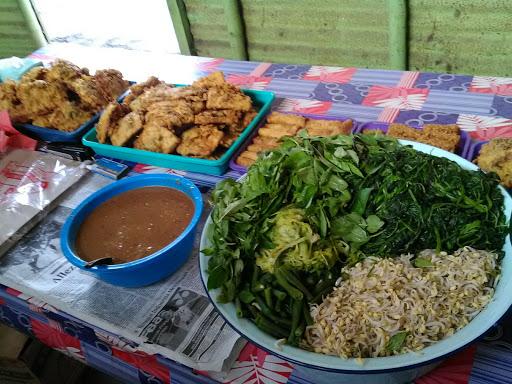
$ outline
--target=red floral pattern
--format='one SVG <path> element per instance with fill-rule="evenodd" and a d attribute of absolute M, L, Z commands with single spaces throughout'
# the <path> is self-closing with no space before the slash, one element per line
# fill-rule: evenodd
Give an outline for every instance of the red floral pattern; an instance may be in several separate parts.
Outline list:
<path fill-rule="evenodd" d="M 249 88 L 253 89 L 262 90 L 269 84 L 272 78 L 270 77 L 257 76 L 241 75 L 230 75 L 226 77 L 228 81 L 233 84 L 245 88 Z"/>
<path fill-rule="evenodd" d="M 476 347 L 471 347 L 449 359 L 443 363 L 433 371 L 420 378 L 415 381 L 415 384 L 467 384 L 470 378 Z"/>
<path fill-rule="evenodd" d="M 133 366 L 154 376 L 162 380 L 166 383 L 171 383 L 171 375 L 169 369 L 159 363 L 155 355 L 149 355 L 145 353 L 140 351 L 134 352 L 128 352 L 120 350 L 116 348 L 112 348 L 112 354 L 113 356 L 122 360 Z"/>
<path fill-rule="evenodd" d="M 372 86 L 369 91 L 368 95 L 362 102 L 363 105 L 387 108 L 396 108 L 404 110 L 421 110 L 421 108 L 426 99 L 429 92 L 428 89 L 421 89 L 397 87 Z"/>
<path fill-rule="evenodd" d="M 340 83 L 348 83 L 352 78 L 357 69 L 352 67 L 345 68 L 341 67 L 315 66 L 312 66 L 304 76 L 304 80 L 312 80 L 325 82 Z"/>
<path fill-rule="evenodd" d="M 32 331 L 35 337 L 48 346 L 57 350 L 69 356 L 76 358 L 80 360 L 84 360 L 84 356 L 81 347 L 80 341 L 76 338 L 69 335 L 57 328 L 61 327 L 52 327 L 51 324 L 47 324 L 31 318 Z"/>

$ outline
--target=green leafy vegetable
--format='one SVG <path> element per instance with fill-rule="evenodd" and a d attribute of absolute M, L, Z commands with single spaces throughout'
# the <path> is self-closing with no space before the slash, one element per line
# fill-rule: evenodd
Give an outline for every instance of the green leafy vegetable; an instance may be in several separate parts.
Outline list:
<path fill-rule="evenodd" d="M 418 257 L 415 259 L 414 260 L 414 266 L 419 268 L 432 267 L 434 266 L 430 260 Z"/>
<path fill-rule="evenodd" d="M 386 346 L 386 349 L 390 352 L 398 352 L 401 350 L 404 343 L 408 334 L 407 332 L 403 331 L 397 333 L 390 338 Z"/>
<path fill-rule="evenodd" d="M 331 292 L 342 265 L 353 265 L 370 254 L 381 257 L 410 253 L 429 248 L 450 252 L 464 246 L 493 251 L 500 251 L 509 228 L 503 213 L 503 201 L 496 176 L 462 169 L 454 162 L 418 152 L 385 136 L 362 135 L 327 137 L 309 137 L 303 132 L 296 137 L 286 138 L 279 148 L 265 153 L 249 169 L 245 179 L 239 182 L 228 179 L 218 184 L 212 193 L 212 225 L 208 231 L 211 247 L 202 251 L 208 256 L 208 290 L 220 288 L 219 302 L 236 302 L 237 314 L 249 317 L 263 330 L 277 337 L 285 337 L 296 346 L 305 327 L 312 319 L 307 315 L 310 303 L 317 303 Z M 407 333 L 398 333 L 390 339 L 391 348 L 400 349 Z M 417 258 L 414 265 L 428 268 L 428 261 Z"/>

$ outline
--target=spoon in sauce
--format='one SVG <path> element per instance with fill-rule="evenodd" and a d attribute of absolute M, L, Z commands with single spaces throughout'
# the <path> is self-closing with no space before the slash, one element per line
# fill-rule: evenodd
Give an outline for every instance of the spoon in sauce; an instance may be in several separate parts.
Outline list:
<path fill-rule="evenodd" d="M 112 257 L 102 257 L 104 258 L 99 258 L 88 262 L 83 266 L 87 269 L 97 265 L 104 265 L 113 264 L 113 260 Z"/>

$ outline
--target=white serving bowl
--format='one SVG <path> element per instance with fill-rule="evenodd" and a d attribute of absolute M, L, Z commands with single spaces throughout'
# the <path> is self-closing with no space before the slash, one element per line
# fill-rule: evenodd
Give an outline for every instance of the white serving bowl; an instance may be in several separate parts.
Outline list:
<path fill-rule="evenodd" d="M 280 348 L 276 347 L 276 339 L 262 331 L 248 319 L 237 317 L 234 303 L 221 304 L 215 300 L 221 290 L 213 290 L 208 293 L 213 304 L 228 323 L 245 338 L 267 351 L 297 365 L 299 370 L 316 384 L 327 383 L 341 383 L 345 382 L 353 384 L 362 383 L 403 383 L 411 381 L 432 369 L 442 360 L 473 342 L 481 336 L 501 318 L 512 304 L 512 250 L 509 234 L 504 245 L 505 256 L 501 264 L 501 277 L 497 285 L 494 296 L 489 304 L 466 326 L 454 334 L 416 353 L 408 353 L 395 356 L 364 359 L 363 365 L 354 359 L 347 359 L 310 352 L 296 347 L 285 345 Z M 402 145 L 410 145 L 418 151 L 440 157 L 444 157 L 457 163 L 464 169 L 477 170 L 477 166 L 453 153 L 428 145 L 400 139 Z M 209 258 L 201 252 L 199 261 L 201 277 L 205 287 L 208 280 L 207 266 Z M 507 191 L 499 186 L 504 197 L 506 218 L 510 218 L 512 211 L 512 199 Z M 200 250 L 210 247 L 207 233 L 212 221 L 209 216 L 203 230 Z"/>

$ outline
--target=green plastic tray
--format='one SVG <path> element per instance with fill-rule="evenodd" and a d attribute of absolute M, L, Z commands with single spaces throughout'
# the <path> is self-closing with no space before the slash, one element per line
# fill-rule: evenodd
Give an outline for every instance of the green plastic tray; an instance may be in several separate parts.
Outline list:
<path fill-rule="evenodd" d="M 258 111 L 257 115 L 252 121 L 244 130 L 239 137 L 227 150 L 220 159 L 212 160 L 193 158 L 178 155 L 158 153 L 132 148 L 115 146 L 108 144 L 98 143 L 96 135 L 96 129 L 92 128 L 82 139 L 83 144 L 93 149 L 95 153 L 105 156 L 139 163 L 181 170 L 214 175 L 223 175 L 228 168 L 231 157 L 261 120 L 269 111 L 274 98 L 273 92 L 253 90 L 241 90 L 247 95 L 251 97 L 253 104 Z"/>

